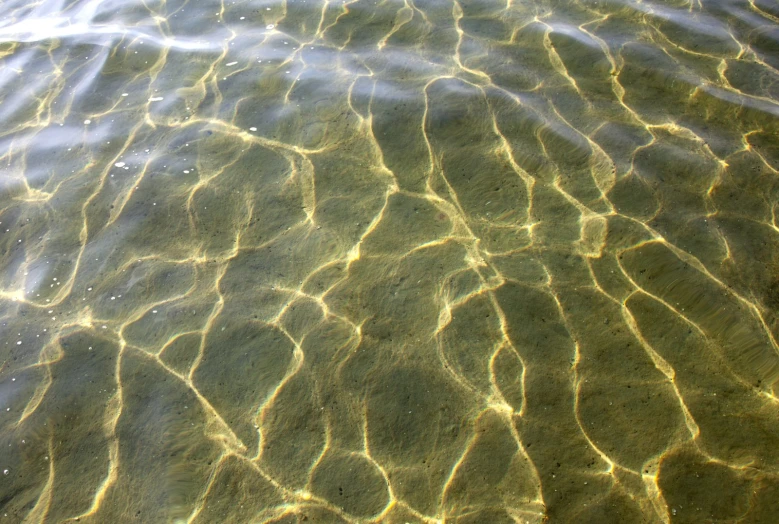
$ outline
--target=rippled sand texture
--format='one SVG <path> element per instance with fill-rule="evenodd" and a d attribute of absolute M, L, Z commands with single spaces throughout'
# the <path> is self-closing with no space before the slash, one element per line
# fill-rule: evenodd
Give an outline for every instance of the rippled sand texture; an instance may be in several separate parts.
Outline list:
<path fill-rule="evenodd" d="M 0 511 L 9 522 L 461 522 L 776 522 L 779 514 L 779 123 L 779 9 L 774 2 L 492 1 L 169 2 L 12 0 L 0 4 L 0 169 L 0 316 Z"/>

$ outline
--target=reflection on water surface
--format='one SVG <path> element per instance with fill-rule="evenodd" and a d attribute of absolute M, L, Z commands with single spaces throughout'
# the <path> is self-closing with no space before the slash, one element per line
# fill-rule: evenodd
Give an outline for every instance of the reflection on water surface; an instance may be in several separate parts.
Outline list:
<path fill-rule="evenodd" d="M 215 1 L 7 0 L 0 4 L 0 334 L 0 514 L 10 522 L 580 522 L 775 522 L 779 517 L 779 224 L 779 8 L 771 1 L 547 0 Z"/>

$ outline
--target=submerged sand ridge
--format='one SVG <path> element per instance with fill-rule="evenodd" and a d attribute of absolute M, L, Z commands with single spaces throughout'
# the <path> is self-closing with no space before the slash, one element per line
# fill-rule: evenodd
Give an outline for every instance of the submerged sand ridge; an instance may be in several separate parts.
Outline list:
<path fill-rule="evenodd" d="M 0 267 L 0 513 L 8 522 L 594 522 L 774 522 L 778 519 L 779 239 L 777 227 L 779 11 L 768 2 L 454 2 L 406 1 L 100 3 L 5 2 L 0 8 Z"/>

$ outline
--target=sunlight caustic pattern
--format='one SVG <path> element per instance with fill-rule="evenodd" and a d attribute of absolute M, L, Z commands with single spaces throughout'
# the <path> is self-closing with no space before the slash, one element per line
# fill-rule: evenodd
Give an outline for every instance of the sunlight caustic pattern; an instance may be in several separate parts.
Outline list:
<path fill-rule="evenodd" d="M 14 522 L 530 522 L 770 522 L 779 512 L 779 103 L 779 11 L 772 2 L 553 0 L 234 1 L 9 1 L 0 4 L 0 261 L 0 455 L 2 516 Z"/>

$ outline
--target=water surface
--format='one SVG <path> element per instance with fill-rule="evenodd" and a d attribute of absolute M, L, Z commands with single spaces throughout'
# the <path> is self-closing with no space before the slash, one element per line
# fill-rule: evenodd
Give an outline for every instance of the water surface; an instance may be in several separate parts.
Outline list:
<path fill-rule="evenodd" d="M 779 510 L 779 9 L 774 1 L 521 0 L 247 1 L 5 0 L 0 3 L 0 491 L 0 514 L 6 522 L 193 523 L 293 522 L 486 523 L 778 522 Z"/>

